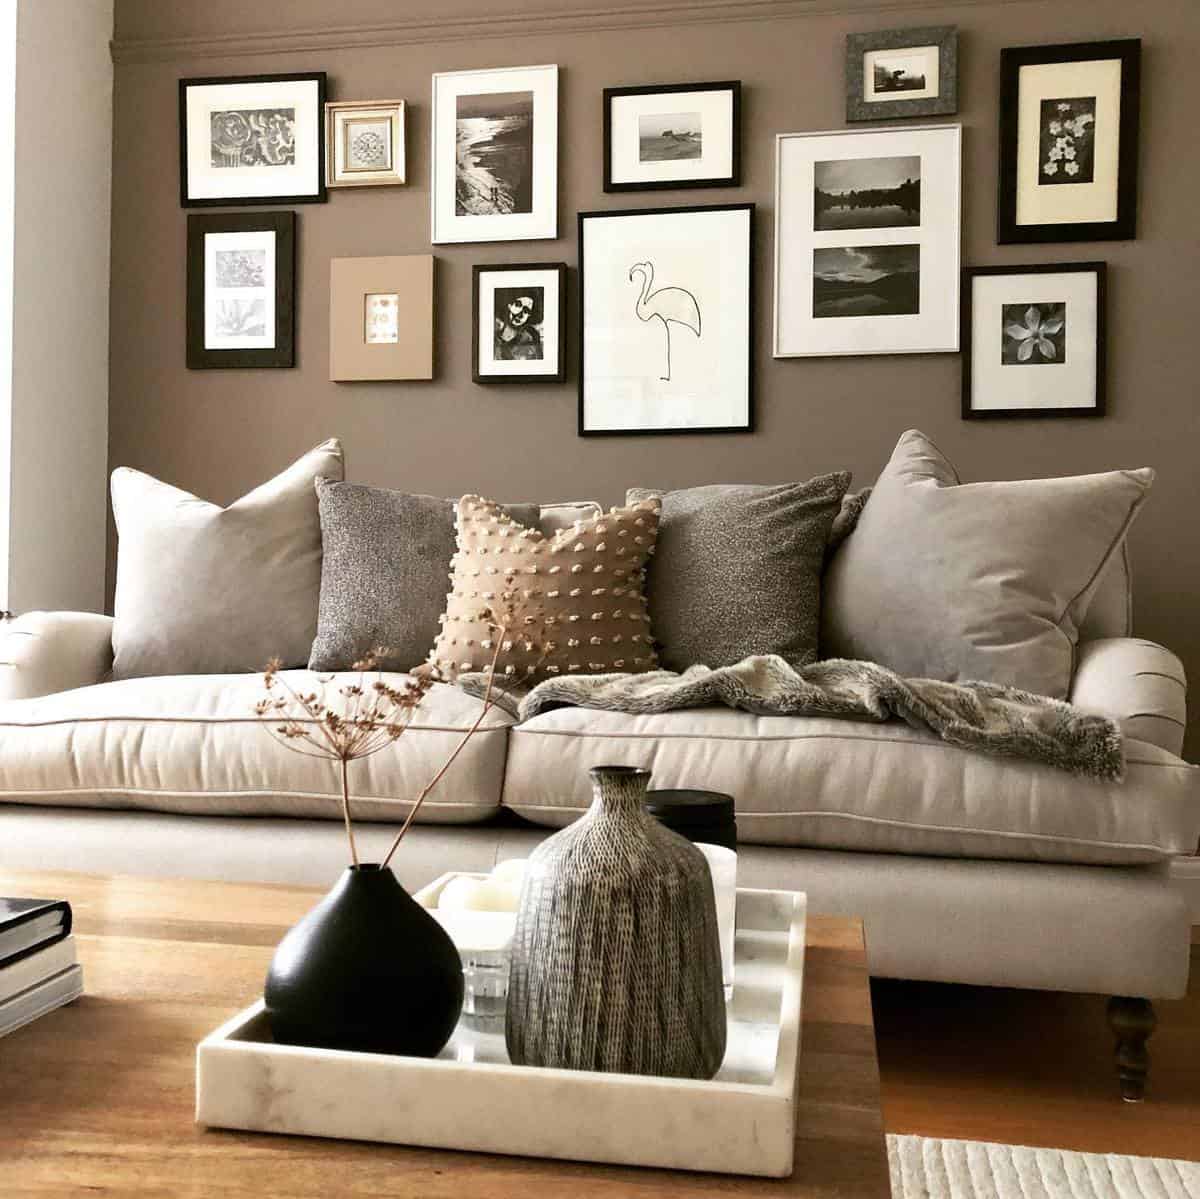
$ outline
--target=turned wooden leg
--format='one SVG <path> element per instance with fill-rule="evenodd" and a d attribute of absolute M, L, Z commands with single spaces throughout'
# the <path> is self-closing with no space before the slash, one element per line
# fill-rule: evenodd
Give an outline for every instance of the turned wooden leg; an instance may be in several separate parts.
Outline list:
<path fill-rule="evenodd" d="M 1157 1025 L 1152 1003 L 1144 998 L 1114 997 L 1109 1000 L 1107 1009 L 1108 1021 L 1116 1039 L 1116 1051 L 1115 1056 L 1122 1097 L 1126 1102 L 1143 1102 L 1150 1059 L 1145 1044 Z"/>

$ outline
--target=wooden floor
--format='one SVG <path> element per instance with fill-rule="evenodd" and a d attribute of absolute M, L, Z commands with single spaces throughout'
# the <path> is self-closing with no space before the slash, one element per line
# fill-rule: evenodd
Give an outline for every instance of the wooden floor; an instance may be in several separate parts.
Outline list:
<path fill-rule="evenodd" d="M 1200 1161 L 1200 945 L 1193 944 L 1190 993 L 1183 1001 L 1155 1003 L 1159 1025 L 1149 1044 L 1152 1060 L 1147 1100 L 1139 1106 L 1120 1102 L 1102 997 L 877 980 L 872 985 L 886 1131 L 890 1132 Z"/>

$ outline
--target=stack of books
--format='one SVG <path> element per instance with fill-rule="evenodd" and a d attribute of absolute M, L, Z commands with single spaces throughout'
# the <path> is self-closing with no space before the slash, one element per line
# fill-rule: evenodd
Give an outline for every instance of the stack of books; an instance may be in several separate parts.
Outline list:
<path fill-rule="evenodd" d="M 82 969 L 77 963 L 75 942 L 71 934 L 71 910 L 68 902 L 0 897 L 0 1037 L 77 998 L 83 991 Z"/>

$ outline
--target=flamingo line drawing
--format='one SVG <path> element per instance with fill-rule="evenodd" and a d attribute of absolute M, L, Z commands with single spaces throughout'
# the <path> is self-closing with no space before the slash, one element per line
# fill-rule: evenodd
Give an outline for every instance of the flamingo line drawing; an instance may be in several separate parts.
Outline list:
<path fill-rule="evenodd" d="M 646 322 L 656 319 L 661 322 L 666 338 L 666 373 L 659 377 L 664 381 L 671 381 L 671 324 L 678 324 L 690 329 L 698 339 L 701 335 L 701 314 L 697 300 L 691 292 L 681 287 L 670 286 L 651 291 L 654 278 L 654 265 L 647 261 L 634 264 L 629 271 L 629 281 L 634 281 L 635 275 L 641 275 L 641 291 L 636 303 L 635 311 L 639 320 Z"/>

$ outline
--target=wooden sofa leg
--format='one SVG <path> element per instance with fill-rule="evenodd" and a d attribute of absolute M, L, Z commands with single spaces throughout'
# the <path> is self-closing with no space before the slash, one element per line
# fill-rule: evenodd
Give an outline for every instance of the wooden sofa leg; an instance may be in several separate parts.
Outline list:
<path fill-rule="evenodd" d="M 1116 1039 L 1115 1056 L 1122 1098 L 1125 1102 L 1143 1102 L 1150 1058 L 1145 1045 L 1156 1026 L 1156 1016 L 1151 1002 L 1147 999 L 1127 997 L 1111 997 L 1107 1007 L 1108 1022 Z"/>

